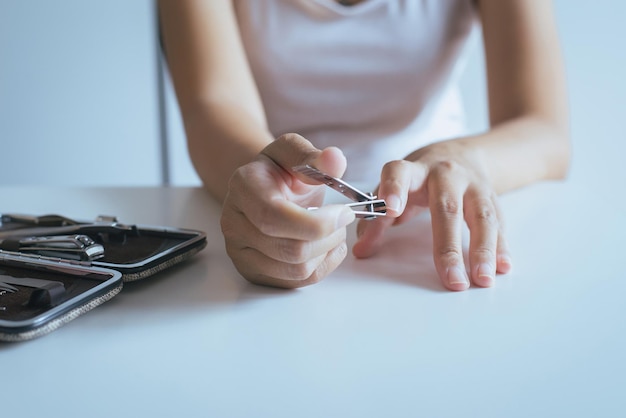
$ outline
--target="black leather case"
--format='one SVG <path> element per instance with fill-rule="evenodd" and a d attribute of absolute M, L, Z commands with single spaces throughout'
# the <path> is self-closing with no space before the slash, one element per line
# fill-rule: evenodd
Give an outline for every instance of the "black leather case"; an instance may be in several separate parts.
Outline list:
<path fill-rule="evenodd" d="M 158 226 L 134 225 L 122 224 L 112 217 L 99 217 L 93 222 L 77 221 L 56 215 L 37 216 L 19 215 L 3 215 L 0 227 L 0 341 L 22 341 L 45 335 L 119 294 L 125 282 L 143 279 L 188 259 L 204 248 L 206 244 L 206 236 L 202 231 Z"/>

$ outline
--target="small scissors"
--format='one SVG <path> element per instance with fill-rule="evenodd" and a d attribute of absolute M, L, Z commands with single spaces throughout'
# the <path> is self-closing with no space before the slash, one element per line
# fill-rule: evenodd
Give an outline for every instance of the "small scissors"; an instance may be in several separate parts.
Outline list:
<path fill-rule="evenodd" d="M 311 179 L 318 181 L 324 184 L 354 201 L 354 203 L 345 204 L 353 209 L 356 217 L 367 219 L 372 219 L 377 217 L 386 215 L 386 203 L 383 199 L 379 199 L 370 193 L 366 193 L 361 191 L 342 180 L 329 175 L 309 165 L 294 166 L 291 170 L 304 175 Z M 354 210 L 362 206 L 361 210 Z M 317 209 L 311 206 L 310 210 Z"/>

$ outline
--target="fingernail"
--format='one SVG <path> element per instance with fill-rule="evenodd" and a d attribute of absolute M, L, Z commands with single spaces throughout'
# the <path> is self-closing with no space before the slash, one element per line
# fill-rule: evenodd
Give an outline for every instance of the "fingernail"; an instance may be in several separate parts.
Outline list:
<path fill-rule="evenodd" d="M 491 283 L 494 279 L 493 269 L 492 266 L 486 263 L 480 263 L 477 268 L 477 278 L 478 278 L 484 281 Z"/>
<path fill-rule="evenodd" d="M 401 210 L 402 205 L 402 201 L 399 196 L 395 195 L 390 195 L 385 199 L 386 201 L 386 207 L 396 212 L 400 212 Z"/>
<path fill-rule="evenodd" d="M 512 261 L 510 256 L 506 255 L 502 255 L 498 257 L 498 271 L 502 273 L 509 273 L 512 269 Z"/>
<path fill-rule="evenodd" d="M 449 285 L 458 285 L 460 284 L 465 286 L 469 285 L 469 280 L 464 270 L 456 266 L 448 268 L 447 274 L 447 278 Z"/>
<path fill-rule="evenodd" d="M 340 214 L 337 219 L 336 224 L 336 228 L 338 229 L 346 226 L 353 222 L 356 218 L 353 210 L 348 208 L 344 208 L 340 213 Z"/>

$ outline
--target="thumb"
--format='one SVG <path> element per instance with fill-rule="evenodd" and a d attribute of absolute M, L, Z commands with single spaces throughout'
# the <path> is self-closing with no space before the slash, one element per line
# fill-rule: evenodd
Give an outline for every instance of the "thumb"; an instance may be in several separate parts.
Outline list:
<path fill-rule="evenodd" d="M 334 177 L 341 177 L 345 171 L 347 164 L 346 159 L 341 150 L 335 147 L 329 147 L 323 150 L 318 149 L 309 141 L 300 135 L 293 133 L 289 133 L 280 136 L 274 141 L 263 149 L 261 153 L 272 160 L 278 165 L 290 173 L 292 167 L 303 165 L 310 165 Z M 304 176 L 297 176 L 303 181 L 310 184 L 317 184 L 316 182 Z"/>

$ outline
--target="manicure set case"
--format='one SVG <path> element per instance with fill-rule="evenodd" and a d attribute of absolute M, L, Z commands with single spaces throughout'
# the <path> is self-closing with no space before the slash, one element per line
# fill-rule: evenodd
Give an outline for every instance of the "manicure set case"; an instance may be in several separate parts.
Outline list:
<path fill-rule="evenodd" d="M 99 217 L 94 221 L 77 221 L 57 215 L 34 216 L 24 215 L 2 215 L 0 226 L 0 341 L 11 342 L 25 341 L 47 334 L 116 296 L 122 289 L 124 283 L 144 279 L 190 258 L 206 246 L 206 235 L 201 231 L 160 226 L 130 225 L 120 223 L 113 217 Z"/>

